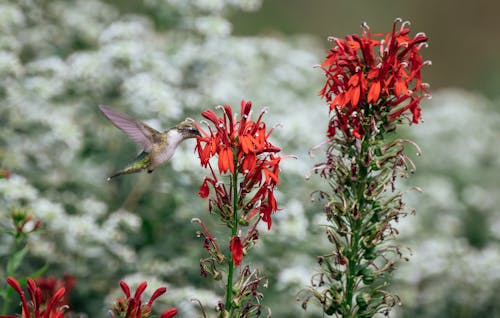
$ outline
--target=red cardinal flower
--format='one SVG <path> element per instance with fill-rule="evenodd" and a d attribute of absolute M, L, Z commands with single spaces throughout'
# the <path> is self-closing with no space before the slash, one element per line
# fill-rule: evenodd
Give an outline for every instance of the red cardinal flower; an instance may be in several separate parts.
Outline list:
<path fill-rule="evenodd" d="M 327 134 L 331 138 L 336 132 L 335 128 L 339 128 L 348 136 L 360 139 L 365 133 L 359 124 L 369 113 L 382 120 L 389 121 L 394 121 L 407 113 L 411 113 L 411 123 L 418 124 L 420 117 L 420 100 L 428 94 L 428 84 L 421 82 L 421 68 L 431 62 L 424 62 L 419 52 L 422 47 L 427 45 L 427 36 L 421 32 L 410 38 L 409 22 L 405 22 L 396 27 L 402 20 L 398 19 L 394 22 L 392 32 L 385 34 L 378 34 L 373 36 L 368 26 L 363 23 L 361 36 L 356 34 L 347 36 L 343 39 L 337 38 L 330 38 L 335 46 L 330 51 L 321 67 L 328 79 L 319 94 L 330 104 L 330 110 L 335 112 L 336 119 L 331 122 Z"/>
<path fill-rule="evenodd" d="M 160 318 L 170 318 L 174 317 L 177 313 L 177 309 L 176 308 L 173 308 L 169 309 L 165 311 L 161 314 Z"/>
<path fill-rule="evenodd" d="M 242 246 L 241 240 L 239 236 L 235 236 L 231 239 L 230 244 L 230 248 L 232 255 L 233 262 L 237 267 L 240 263 L 240 262 L 243 258 L 243 244 Z"/>
<path fill-rule="evenodd" d="M 216 107 L 222 111 L 220 118 L 212 109 L 201 113 L 213 125 L 209 125 L 208 132 L 200 129 L 202 136 L 197 138 L 197 144 L 196 149 L 203 167 L 209 167 L 211 175 L 206 177 L 198 193 L 203 198 L 209 198 L 210 186 L 214 190 L 215 198 L 210 198 L 210 210 L 229 214 L 228 207 L 233 195 L 232 191 L 227 191 L 226 187 L 220 183 L 210 163 L 211 158 L 216 157 L 219 174 L 238 174 L 239 182 L 238 200 L 241 204 L 241 208 L 244 216 L 255 215 L 255 208 L 270 229 L 272 223 L 269 215 L 278 210 L 273 194 L 274 189 L 279 182 L 279 165 L 281 158 L 276 154 L 282 150 L 275 146 L 268 140 L 273 129 L 267 129 L 266 125 L 262 120 L 262 116 L 267 111 L 262 111 L 254 122 L 251 117 L 252 102 L 248 101 L 241 101 L 241 116 L 237 119 L 229 105 Z"/>
<path fill-rule="evenodd" d="M 72 291 L 76 284 L 76 278 L 69 274 L 65 273 L 62 278 L 52 277 L 54 276 L 42 277 L 36 277 L 35 281 L 38 287 L 42 293 L 42 301 L 47 303 L 51 296 L 55 294 L 55 292 L 63 287 L 66 291 L 65 296 L 62 300 L 62 305 L 69 305 L 69 299 L 68 295 Z"/>
<path fill-rule="evenodd" d="M 35 281 L 29 278 L 27 280 L 27 289 L 32 301 L 28 302 L 24 292 L 16 279 L 12 277 L 8 277 L 7 282 L 20 296 L 21 300 L 22 312 L 21 316 L 24 318 L 63 318 L 66 307 L 62 303 L 66 291 L 64 287 L 60 288 L 45 301 L 43 301 L 42 290 L 40 289 Z M 8 317 L 17 317 L 15 316 L 5 316 Z"/>
<path fill-rule="evenodd" d="M 111 314 L 111 318 L 134 318 L 139 317 L 143 318 L 150 317 L 153 302 L 167 291 L 166 287 L 161 287 L 155 290 L 147 303 L 143 304 L 141 297 L 147 287 L 147 282 L 145 281 L 139 284 L 132 298 L 130 288 L 126 282 L 121 281 L 120 286 L 126 298 L 118 298 L 115 303 L 114 307 Z M 170 308 L 162 313 L 161 318 L 169 318 L 174 317 L 177 313 L 177 308 Z"/>

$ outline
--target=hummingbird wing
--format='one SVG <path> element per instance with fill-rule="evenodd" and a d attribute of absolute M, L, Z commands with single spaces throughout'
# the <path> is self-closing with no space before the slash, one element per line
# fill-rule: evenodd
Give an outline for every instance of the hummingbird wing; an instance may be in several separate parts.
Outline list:
<path fill-rule="evenodd" d="M 134 119 L 127 115 L 116 111 L 104 105 L 98 106 L 107 119 L 111 121 L 111 123 L 121 130 L 126 134 L 133 140 L 142 146 L 144 150 L 149 153 L 153 149 L 153 145 L 154 141 L 158 139 L 161 133 L 147 125 L 139 121 Z"/>

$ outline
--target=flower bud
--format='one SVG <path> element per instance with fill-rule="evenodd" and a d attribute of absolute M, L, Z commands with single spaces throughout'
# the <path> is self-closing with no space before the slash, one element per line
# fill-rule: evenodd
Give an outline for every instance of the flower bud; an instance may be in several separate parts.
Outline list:
<path fill-rule="evenodd" d="M 371 284 L 375 280 L 376 276 L 375 272 L 371 268 L 367 266 L 368 267 L 365 267 L 361 270 L 362 280 L 365 285 L 367 285 Z"/>
<path fill-rule="evenodd" d="M 370 163 L 370 167 L 373 171 L 377 171 L 382 169 L 382 168 L 379 163 L 378 161 L 373 161 L 371 162 Z"/>
<path fill-rule="evenodd" d="M 328 304 L 327 308 L 326 306 L 327 304 L 325 302 L 325 313 L 328 315 L 332 315 L 336 313 L 337 313 L 340 308 L 339 304 L 337 302 L 333 301 L 332 301 Z"/>
<path fill-rule="evenodd" d="M 249 224 L 249 222 L 245 216 L 240 216 L 240 218 L 238 220 L 239 225 L 244 226 L 248 226 Z"/>
<path fill-rule="evenodd" d="M 212 274 L 213 279 L 217 281 L 221 280 L 222 279 L 222 275 L 219 271 L 215 270 L 214 270 Z"/>
<path fill-rule="evenodd" d="M 363 309 L 369 306 L 368 305 L 371 299 L 371 296 L 367 293 L 361 293 L 356 296 L 356 301 L 358 306 L 362 309 Z"/>
<path fill-rule="evenodd" d="M 377 256 L 377 254 L 374 246 L 365 249 L 364 258 L 365 259 L 369 261 L 370 261 L 374 260 Z"/>

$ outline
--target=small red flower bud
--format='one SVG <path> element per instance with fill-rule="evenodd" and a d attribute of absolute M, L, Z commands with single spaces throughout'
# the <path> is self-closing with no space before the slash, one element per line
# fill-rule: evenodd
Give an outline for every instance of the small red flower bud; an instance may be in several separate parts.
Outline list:
<path fill-rule="evenodd" d="M 60 311 L 57 308 L 59 303 L 61 302 L 67 290 L 63 287 L 58 290 L 52 297 L 49 301 L 47 306 L 45 310 L 45 313 L 44 318 L 49 318 L 51 313 L 54 311 L 56 312 Z"/>
<path fill-rule="evenodd" d="M 120 281 L 120 286 L 122 290 L 128 299 L 129 297 L 130 299 L 131 294 L 130 293 L 130 289 L 128 285 L 125 281 Z"/>
<path fill-rule="evenodd" d="M 207 179 L 206 178 L 203 182 L 201 187 L 200 188 L 198 193 L 200 197 L 204 198 L 204 199 L 208 197 L 209 195 L 209 189 L 207 181 Z"/>
<path fill-rule="evenodd" d="M 145 290 L 147 287 L 147 282 L 145 281 L 141 283 L 140 283 L 137 288 L 135 293 L 134 298 L 136 301 L 140 300 L 140 298 L 142 294 Z"/>
<path fill-rule="evenodd" d="M 239 264 L 243 257 L 243 246 L 242 244 L 239 236 L 235 236 L 231 239 L 230 244 L 230 248 L 232 255 L 233 262 L 237 267 Z"/>
<path fill-rule="evenodd" d="M 152 303 L 159 297 L 165 293 L 166 293 L 167 289 L 166 287 L 160 287 L 154 292 L 150 299 L 148 303 L 148 307 L 151 307 Z"/>
<path fill-rule="evenodd" d="M 12 277 L 8 277 L 7 279 L 7 283 L 15 289 L 19 294 L 23 293 L 24 295 L 24 292 L 21 287 L 19 283 L 16 279 Z"/>
<path fill-rule="evenodd" d="M 170 318 L 176 316 L 177 312 L 177 309 L 175 308 L 171 308 L 163 312 L 161 316 L 159 317 L 162 318 Z"/>

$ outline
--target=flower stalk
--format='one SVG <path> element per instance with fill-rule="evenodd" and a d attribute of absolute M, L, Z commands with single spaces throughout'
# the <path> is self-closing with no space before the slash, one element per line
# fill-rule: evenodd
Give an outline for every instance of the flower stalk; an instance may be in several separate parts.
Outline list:
<path fill-rule="evenodd" d="M 394 133 L 400 123 L 418 124 L 421 118 L 420 103 L 422 98 L 428 95 L 428 85 L 421 81 L 421 69 L 429 62 L 423 62 L 419 50 L 426 45 L 427 38 L 422 32 L 410 38 L 409 23 L 397 19 L 391 32 L 373 37 L 367 24 L 362 24 L 362 35 L 348 35 L 344 39 L 330 38 L 335 45 L 321 66 L 327 80 L 320 94 L 329 104 L 330 118 L 326 133 L 327 138 L 326 161 L 315 166 L 313 171 L 325 180 L 331 189 L 318 191 L 313 194 L 325 202 L 323 209 L 327 220 L 326 233 L 327 239 L 333 246 L 333 253 L 319 256 L 320 273 L 312 278 L 312 287 L 305 290 L 307 294 L 302 304 L 305 310 L 311 298 L 318 300 L 325 314 L 340 317 L 372 317 L 378 313 L 388 314 L 391 308 L 400 301 L 398 296 L 390 294 L 387 290 L 389 275 L 399 260 L 406 259 L 398 246 L 392 243 L 398 233 L 394 225 L 400 218 L 408 214 L 402 199 L 402 193 L 396 189 L 395 181 L 399 178 L 406 177 L 415 170 L 415 163 L 404 153 L 406 144 L 416 145 L 411 141 L 397 138 Z"/>
<path fill-rule="evenodd" d="M 142 296 L 148 286 L 146 281 L 141 282 L 137 287 L 136 292 L 132 295 L 129 285 L 125 281 L 121 281 L 120 285 L 125 297 L 119 297 L 115 302 L 113 308 L 109 313 L 111 318 L 136 318 L 134 317 L 146 318 L 152 316 L 152 306 L 156 299 L 166 293 L 167 289 L 166 287 L 161 287 L 155 290 L 148 301 L 143 303 Z M 169 308 L 160 314 L 160 318 L 171 318 L 177 315 L 177 308 Z"/>
<path fill-rule="evenodd" d="M 236 172 L 232 174 L 232 203 L 233 217 L 233 221 L 231 229 L 231 236 L 232 238 L 236 237 L 237 233 L 238 225 L 238 208 L 237 204 L 238 194 L 238 175 Z M 228 262 L 228 274 L 226 288 L 227 286 L 226 295 L 226 299 L 225 306 L 226 310 L 230 313 L 230 317 L 232 317 L 232 303 L 234 266 L 234 262 Z M 236 153 L 238 152 L 233 148 L 233 164 L 235 168 L 235 171 L 238 171 L 238 159 Z M 230 259 L 234 259 L 233 251 L 230 249 L 231 256 Z"/>
<path fill-rule="evenodd" d="M 12 241 L 10 249 L 10 256 L 7 261 L 5 273 L 7 277 L 14 276 L 20 267 L 28 252 L 27 242 L 30 234 L 40 229 L 41 225 L 41 220 L 34 218 L 33 214 L 26 209 L 14 208 L 11 213 L 11 218 L 13 229 L 6 232 L 12 237 Z M 11 300 L 12 293 L 12 289 L 0 290 L 0 296 L 3 300 L 3 303 L 0 314 L 6 314 Z"/>
<path fill-rule="evenodd" d="M 220 266 L 227 266 L 227 272 L 224 302 L 219 303 L 219 317 L 258 317 L 261 312 L 263 294 L 257 291 L 263 279 L 257 271 L 251 271 L 248 265 L 240 267 L 238 276 L 235 272 L 258 237 L 257 225 L 262 221 L 266 223 L 269 230 L 272 225 L 271 215 L 278 210 L 274 190 L 279 182 L 279 164 L 281 159 L 277 154 L 281 149 L 267 141 L 273 129 L 268 131 L 262 119 L 265 111 L 261 112 L 255 122 L 251 117 L 252 102 L 242 101 L 240 117 L 233 115 L 232 108 L 228 105 L 215 107 L 223 113 L 219 117 L 214 111 L 208 110 L 201 113 L 207 120 L 208 132 L 198 125 L 202 136 L 197 139 L 197 149 L 200 159 L 201 165 L 210 171 L 210 175 L 205 177 L 198 194 L 209 201 L 209 211 L 217 216 L 231 231 L 227 244 L 227 258 L 201 219 L 194 220 L 203 228 L 203 233 L 197 232 L 205 238 L 204 246 L 209 253 L 209 257 L 200 261 L 201 276 L 210 276 L 215 280 L 222 279 Z M 218 174 L 212 166 L 212 158 L 217 160 Z M 227 184 L 221 181 L 226 174 L 229 178 Z"/>
<path fill-rule="evenodd" d="M 7 283 L 19 294 L 21 301 L 21 305 L 22 311 L 21 316 L 27 318 L 63 318 L 68 306 L 63 304 L 64 297 L 66 290 L 63 286 L 55 292 L 55 293 L 45 300 L 43 298 L 43 294 L 41 289 L 35 281 L 30 278 L 27 278 L 27 289 L 31 300 L 29 301 L 19 282 L 13 277 L 7 277 Z M 6 318 L 17 317 L 12 315 L 13 316 L 0 316 Z"/>

